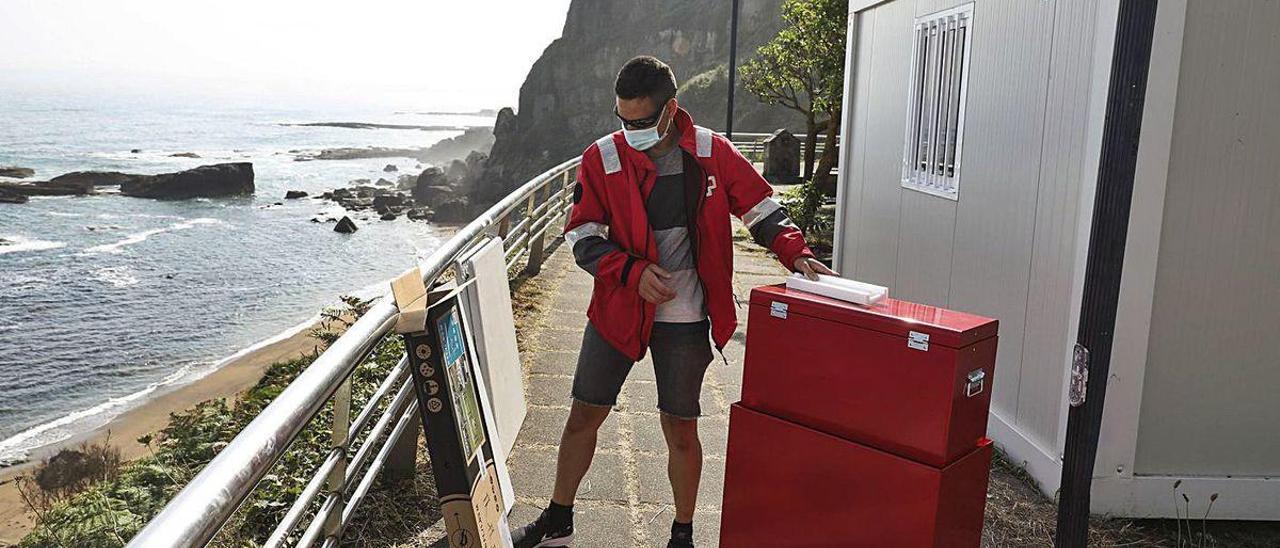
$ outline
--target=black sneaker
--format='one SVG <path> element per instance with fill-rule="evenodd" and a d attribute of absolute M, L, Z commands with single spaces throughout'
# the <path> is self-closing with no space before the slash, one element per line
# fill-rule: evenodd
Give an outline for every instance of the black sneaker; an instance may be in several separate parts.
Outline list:
<path fill-rule="evenodd" d="M 572 522 L 564 526 L 556 527 L 547 510 L 543 510 L 539 517 L 531 523 L 513 532 L 512 537 L 514 548 L 529 548 L 562 547 L 569 546 L 573 536 L 573 527 Z"/>
<path fill-rule="evenodd" d="M 690 534 L 683 532 L 673 532 L 672 535 L 667 545 L 667 548 L 695 548 Z"/>

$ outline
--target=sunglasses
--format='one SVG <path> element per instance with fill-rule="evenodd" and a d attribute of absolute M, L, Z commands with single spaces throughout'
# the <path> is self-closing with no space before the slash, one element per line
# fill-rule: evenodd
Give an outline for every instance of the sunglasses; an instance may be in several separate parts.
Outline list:
<path fill-rule="evenodd" d="M 621 122 L 626 129 L 631 130 L 638 130 L 647 129 L 655 126 L 659 121 L 664 111 L 666 102 L 665 100 L 657 112 L 650 116 L 643 118 L 629 120 L 621 116 L 615 104 L 613 110 L 615 115 Z"/>

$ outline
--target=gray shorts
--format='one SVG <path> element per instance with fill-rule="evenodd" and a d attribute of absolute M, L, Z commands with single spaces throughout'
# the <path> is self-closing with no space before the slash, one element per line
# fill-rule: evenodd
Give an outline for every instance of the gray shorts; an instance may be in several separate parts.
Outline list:
<path fill-rule="evenodd" d="M 704 375 L 713 358 L 709 337 L 709 321 L 694 323 L 655 323 L 651 334 L 650 349 L 655 370 L 658 398 L 658 409 L 665 414 L 686 419 L 695 419 L 701 415 L 700 396 Z M 588 321 L 585 331 L 574 378 L 572 392 L 573 398 L 589 405 L 614 406 L 623 384 L 634 362 L 607 343 Z"/>

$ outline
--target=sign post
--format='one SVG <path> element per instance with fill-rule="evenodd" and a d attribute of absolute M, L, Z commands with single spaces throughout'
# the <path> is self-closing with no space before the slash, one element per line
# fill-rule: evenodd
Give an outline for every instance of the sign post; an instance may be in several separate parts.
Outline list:
<path fill-rule="evenodd" d="M 501 496 L 501 478 L 495 456 L 483 386 L 477 377 L 460 306 L 455 292 L 441 291 L 428 295 L 415 268 L 392 283 L 393 293 L 402 315 L 396 327 L 404 338 L 409 364 L 449 542 L 450 548 L 509 548 L 512 544 L 506 518 L 507 511 Z"/>

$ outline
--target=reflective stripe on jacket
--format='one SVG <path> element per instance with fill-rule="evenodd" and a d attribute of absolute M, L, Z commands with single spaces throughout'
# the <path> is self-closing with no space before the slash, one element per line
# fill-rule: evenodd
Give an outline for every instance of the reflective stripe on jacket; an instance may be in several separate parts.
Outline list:
<path fill-rule="evenodd" d="M 573 207 L 564 233 L 579 265 L 596 277 L 587 316 L 604 339 L 628 357 L 639 361 L 646 352 L 657 306 L 642 299 L 637 290 L 643 270 L 659 260 L 657 247 L 644 204 L 657 179 L 656 168 L 648 155 L 629 146 L 620 130 L 597 141 L 584 151 L 573 193 Z M 678 109 L 674 121 L 685 156 L 686 185 L 694 185 L 689 196 L 699 200 L 690 221 L 690 234 L 694 244 L 697 273 L 704 289 L 713 342 L 722 349 L 738 327 L 732 286 L 733 254 L 730 214 L 741 218 L 756 242 L 772 250 L 789 271 L 798 258 L 814 256 L 779 204 L 771 198 L 773 189 L 725 137 L 695 125 L 686 110 Z"/>

